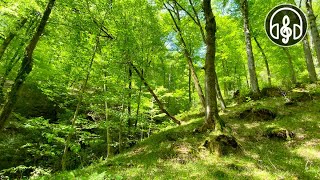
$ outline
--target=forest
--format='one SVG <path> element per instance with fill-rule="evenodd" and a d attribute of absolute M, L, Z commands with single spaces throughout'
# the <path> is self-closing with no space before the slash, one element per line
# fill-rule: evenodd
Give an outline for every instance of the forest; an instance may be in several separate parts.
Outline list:
<path fill-rule="evenodd" d="M 263 179 L 320 179 L 320 17 L 320 0 L 120 0 L 0 0 L 0 179 L 94 179 Z M 305 15 L 307 28 L 304 36 L 293 46 L 276 45 L 269 37 L 266 28 L 267 15 L 275 6 L 292 4 Z M 284 27 L 280 29 L 281 34 L 290 33 Z M 281 24 L 287 23 L 289 17 L 285 16 Z"/>

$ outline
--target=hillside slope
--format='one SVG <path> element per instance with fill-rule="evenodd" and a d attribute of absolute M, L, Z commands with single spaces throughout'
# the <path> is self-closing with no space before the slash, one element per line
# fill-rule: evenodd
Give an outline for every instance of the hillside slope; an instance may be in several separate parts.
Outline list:
<path fill-rule="evenodd" d="M 218 158 L 211 154 L 202 146 L 207 134 L 198 134 L 192 133 L 194 129 L 202 124 L 203 118 L 200 114 L 195 114 L 189 113 L 189 118 L 183 125 L 168 128 L 158 133 L 153 135 L 125 153 L 116 156 L 106 160 L 102 160 L 82 169 L 41 177 L 38 179 L 320 179 L 320 98 L 317 94 L 310 95 L 302 90 L 296 89 L 295 91 L 287 96 L 295 100 L 287 104 L 285 97 L 274 97 L 246 103 L 228 108 L 227 112 L 220 114 L 230 128 L 231 127 L 233 135 L 238 139 L 241 144 L 243 149 L 243 153 L 232 154 Z M 248 112 L 251 108 L 258 109 L 268 109 L 272 111 L 276 114 L 275 119 L 263 119 L 263 115 L 250 115 L 243 116 L 243 112 Z M 294 133 L 293 138 L 287 137 L 283 139 L 279 138 L 272 138 L 266 134 L 270 128 L 281 128 L 286 130 L 286 134 Z"/>

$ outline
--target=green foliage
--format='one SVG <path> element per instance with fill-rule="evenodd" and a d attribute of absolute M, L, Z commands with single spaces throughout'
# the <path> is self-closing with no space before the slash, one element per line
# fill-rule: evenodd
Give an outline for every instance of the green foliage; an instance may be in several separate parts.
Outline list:
<path fill-rule="evenodd" d="M 243 179 L 290 178 L 300 178 L 319 177 L 317 168 L 310 165 L 308 172 L 293 172 L 305 163 L 305 157 L 301 155 L 302 143 L 312 142 L 312 138 L 300 141 L 288 155 L 283 144 L 276 142 L 274 148 L 271 141 L 263 139 L 260 145 L 255 144 L 254 138 L 257 132 L 261 133 L 269 122 L 244 122 L 234 118 L 224 117 L 232 125 L 236 135 L 244 139 L 248 154 L 244 157 L 229 157 L 217 162 L 214 157 L 203 152 L 197 152 L 197 148 L 206 135 L 191 134 L 203 121 L 204 115 L 184 54 L 184 49 L 189 51 L 201 86 L 204 87 L 205 47 L 198 24 L 205 28 L 201 0 L 179 0 L 178 14 L 180 19 L 178 23 L 187 47 L 182 44 L 169 13 L 163 6 L 163 2 L 175 5 L 174 1 L 166 2 L 162 0 L 128 0 L 124 1 L 88 0 L 65 0 L 56 2 L 47 25 L 33 54 L 34 66 L 18 96 L 18 101 L 6 127 L 0 134 L 0 170 L 0 178 L 24 178 L 40 176 L 60 171 L 61 161 L 68 134 L 72 134 L 68 148 L 67 170 L 82 168 L 108 156 L 108 160 L 84 169 L 63 173 L 55 179 L 68 178 L 73 179 L 80 176 L 89 179 L 109 179 L 152 178 L 175 179 L 179 177 L 229 179 L 238 175 Z M 305 102 L 308 106 L 314 105 L 311 110 L 304 106 L 295 106 L 288 110 L 278 104 L 286 99 L 277 96 L 273 99 L 261 100 L 263 104 L 257 104 L 256 98 L 249 94 L 249 80 L 242 19 L 239 0 L 220 0 L 211 2 L 217 23 L 216 46 L 216 70 L 221 90 L 224 98 L 231 98 L 236 91 L 240 90 L 240 96 L 236 101 L 243 103 L 228 114 L 236 113 L 252 107 L 271 109 L 282 108 L 274 123 L 282 127 L 297 129 L 306 125 L 301 122 L 312 122 L 306 133 L 309 137 L 320 138 L 310 132 L 315 132 L 318 103 L 309 101 L 316 99 L 320 91 L 316 84 L 306 86 L 306 90 L 312 94 L 312 98 Z M 27 43 L 35 33 L 45 7 L 47 0 L 1 0 L 0 5 L 0 47 L 11 34 L 16 34 L 8 46 L 0 62 L 0 101 L 1 105 L 18 73 Z M 295 86 L 290 80 L 288 58 L 282 49 L 269 41 L 264 31 L 264 22 L 266 15 L 272 7 L 279 4 L 293 2 L 288 0 L 276 1 L 249 0 L 249 19 L 253 36 L 258 39 L 268 59 L 273 86 L 288 90 Z M 302 45 L 299 44 L 288 49 L 292 59 L 298 82 L 305 84 L 309 82 Z M 131 68 L 127 62 L 132 62 L 138 69 L 164 106 L 167 111 L 187 124 L 180 127 L 174 127 L 174 123 L 163 113 L 143 82 Z M 269 86 L 264 60 L 258 47 L 253 41 L 253 51 L 256 62 L 256 71 L 261 89 Z M 86 89 L 83 86 L 92 58 L 93 62 Z M 320 13 L 319 0 L 313 0 L 315 15 Z M 74 125 L 70 121 L 74 115 L 80 100 L 79 112 Z M 290 165 L 283 163 L 285 154 L 295 161 Z M 318 149 L 307 146 L 311 155 Z M 200 24 L 195 23 L 188 13 L 194 18 L 199 17 Z M 275 164 L 275 169 L 264 154 L 268 155 Z M 19 24 L 26 17 L 27 23 L 19 28 Z M 286 98 L 292 98 L 295 93 L 288 93 Z M 185 155 L 179 151 L 184 148 L 188 151 Z M 137 144 L 133 151 L 126 150 Z M 319 164 L 318 160 L 314 160 L 314 164 Z M 302 114 L 301 109 L 308 112 Z M 300 98 L 304 94 L 298 93 Z"/>

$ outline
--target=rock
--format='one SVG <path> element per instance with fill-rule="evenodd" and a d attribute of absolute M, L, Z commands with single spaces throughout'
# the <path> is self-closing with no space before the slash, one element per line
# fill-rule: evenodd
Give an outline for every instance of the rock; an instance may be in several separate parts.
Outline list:
<path fill-rule="evenodd" d="M 203 145 L 205 147 L 212 153 L 214 153 L 219 156 L 226 155 L 232 153 L 237 153 L 242 151 L 241 146 L 237 141 L 234 136 L 228 134 L 220 133 L 218 134 L 210 135 L 208 139 L 206 139 Z"/>
<path fill-rule="evenodd" d="M 276 87 L 266 87 L 261 90 L 261 95 L 265 97 L 279 97 L 284 96 L 282 95 L 286 92 L 284 91 L 280 88 Z"/>
<path fill-rule="evenodd" d="M 45 95 L 36 85 L 32 84 L 24 84 L 18 94 L 18 99 L 16 103 L 13 111 L 20 114 L 24 117 L 28 118 L 41 117 L 55 121 L 57 120 L 57 114 L 59 110 L 58 106 Z"/>
<path fill-rule="evenodd" d="M 269 138 L 274 138 L 284 140 L 293 140 L 291 139 L 295 137 L 295 134 L 292 132 L 286 129 L 277 127 L 271 127 L 273 128 L 268 128 L 265 133 L 265 137 L 266 136 Z"/>
<path fill-rule="evenodd" d="M 254 109 L 255 108 L 252 108 L 245 110 L 239 114 L 239 118 L 242 119 L 246 119 L 256 121 L 268 121 L 272 120 L 276 118 L 276 113 L 268 109 L 264 108 L 260 108 Z"/>

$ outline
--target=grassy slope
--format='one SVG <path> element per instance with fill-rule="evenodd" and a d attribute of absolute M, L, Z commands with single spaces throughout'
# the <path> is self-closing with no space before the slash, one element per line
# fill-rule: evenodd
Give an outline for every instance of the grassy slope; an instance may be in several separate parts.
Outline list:
<path fill-rule="evenodd" d="M 179 127 L 171 127 L 156 134 L 145 140 L 127 152 L 112 158 L 98 162 L 88 167 L 68 172 L 64 172 L 47 177 L 41 177 L 41 179 L 320 179 L 320 98 L 308 102 L 298 103 L 298 106 L 287 107 L 283 105 L 285 101 L 283 97 L 277 98 L 270 98 L 255 102 L 251 102 L 238 106 L 229 108 L 228 112 L 221 115 L 227 124 L 232 127 L 233 133 L 242 145 L 244 149 L 244 154 L 234 154 L 219 158 L 212 155 L 201 146 L 205 138 L 206 134 L 195 134 L 191 133 L 193 129 L 202 124 L 203 117 L 192 119 Z M 236 117 L 241 111 L 254 106 L 260 106 L 275 109 L 278 113 L 276 120 L 265 122 L 244 120 L 240 120 Z M 284 141 L 266 138 L 263 134 L 265 129 L 272 126 L 277 126 L 285 128 L 294 132 L 297 136 L 291 141 Z"/>

